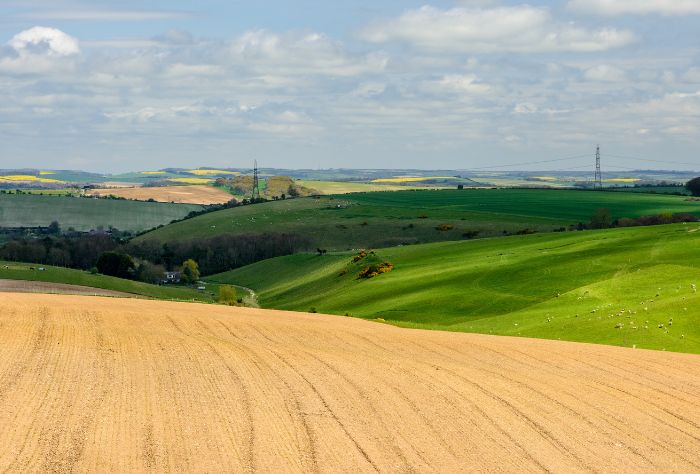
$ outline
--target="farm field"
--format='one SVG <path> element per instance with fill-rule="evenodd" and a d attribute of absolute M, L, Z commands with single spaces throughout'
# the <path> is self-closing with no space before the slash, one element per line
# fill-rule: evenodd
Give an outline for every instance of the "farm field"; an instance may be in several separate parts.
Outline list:
<path fill-rule="evenodd" d="M 311 180 L 297 180 L 296 183 L 300 185 L 317 191 L 323 194 L 332 195 L 366 192 L 385 191 L 397 191 L 411 189 L 426 189 L 412 186 L 395 185 L 385 184 L 376 184 L 360 182 L 323 181 Z"/>
<path fill-rule="evenodd" d="M 700 295 L 696 292 L 700 281 L 700 224 L 677 225 L 545 234 L 380 249 L 360 262 L 352 263 L 353 253 L 341 253 L 324 256 L 301 254 L 269 260 L 211 277 L 212 281 L 247 286 L 257 291 L 261 307 L 329 313 L 384 320 L 389 323 L 408 327 L 565 340 L 694 353 L 700 353 Z M 359 273 L 371 264 L 385 261 L 394 264 L 394 270 L 368 280 L 358 278 Z"/>
<path fill-rule="evenodd" d="M 154 240 L 163 242 L 216 236 L 222 234 L 247 234 L 277 232 L 297 234 L 308 239 L 310 249 L 322 247 L 334 250 L 342 250 L 365 247 L 381 247 L 462 239 L 475 236 L 486 237 L 526 230 L 549 231 L 580 222 L 588 222 L 596 209 L 603 207 L 609 208 L 615 218 L 632 217 L 670 212 L 687 212 L 700 214 L 700 203 L 687 201 L 684 196 L 654 195 L 627 193 L 529 189 L 471 189 L 461 190 L 377 192 L 271 202 L 215 212 L 159 229 L 139 237 L 136 241 Z"/>
<path fill-rule="evenodd" d="M 413 331 L 350 318 L 190 304 L 52 295 L 6 294 L 0 301 L 0 427 L 0 470 L 12 472 L 141 471 L 209 472 L 288 471 L 351 472 L 501 470 L 516 472 L 542 471 L 693 472 L 700 466 L 700 454 L 697 450 L 700 382 L 700 360 L 697 356 L 560 342 L 424 331 Z"/>
<path fill-rule="evenodd" d="M 36 281 L 22 280 L 8 280 L 0 279 L 0 293 L 33 293 L 62 294 L 92 296 L 119 297 L 135 297 L 136 295 L 132 294 L 84 286 L 59 283 L 52 283 Z"/>
<path fill-rule="evenodd" d="M 58 221 L 62 229 L 66 230 L 70 228 L 80 231 L 88 231 L 101 226 L 106 229 L 111 226 L 123 231 L 143 231 L 184 217 L 193 210 L 200 210 L 201 206 L 185 204 L 173 204 L 115 200 L 33 195 L 14 195 L 0 194 L 0 227 L 46 227 L 53 221 Z"/>
<path fill-rule="evenodd" d="M 199 204 L 203 205 L 218 204 L 222 204 L 230 201 L 234 196 L 218 188 L 204 185 L 191 185 L 189 186 L 138 187 L 113 189 L 113 188 L 88 190 L 88 195 L 105 196 L 113 195 L 127 199 L 145 201 L 150 199 L 160 202 L 182 204 Z"/>
<path fill-rule="evenodd" d="M 194 289 L 178 286 L 161 286 L 96 274 L 79 270 L 57 267 L 0 261 L 0 280 L 24 282 L 35 282 L 47 284 L 50 286 L 39 285 L 34 288 L 39 292 L 52 292 L 51 285 L 68 285 L 91 288 L 111 292 L 157 299 L 189 301 L 212 302 L 215 298 L 208 292 L 200 292 Z M 210 292 L 215 289 L 218 285 L 207 285 Z M 37 271 L 37 267 L 44 267 L 45 271 Z M 5 283 L 6 288 L 11 284 Z"/>

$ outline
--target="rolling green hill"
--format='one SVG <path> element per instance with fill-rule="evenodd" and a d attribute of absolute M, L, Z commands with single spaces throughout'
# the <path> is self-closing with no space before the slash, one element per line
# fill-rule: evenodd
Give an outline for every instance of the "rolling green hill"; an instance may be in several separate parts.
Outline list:
<path fill-rule="evenodd" d="M 383 320 L 400 326 L 555 339 L 700 353 L 700 297 L 693 286 L 700 284 L 700 226 L 696 224 L 546 234 L 442 243 L 383 249 L 357 263 L 351 263 L 352 253 L 333 254 L 322 257 L 308 254 L 277 258 L 211 277 L 212 281 L 247 286 L 257 291 L 262 307 L 307 311 L 313 308 L 320 312 Z M 358 273 L 370 263 L 387 260 L 395 266 L 393 271 L 368 280 L 358 278 Z"/>
<path fill-rule="evenodd" d="M 380 247 L 461 239 L 473 236 L 474 231 L 481 237 L 496 236 L 528 229 L 549 231 L 580 222 L 588 222 L 596 208 L 607 207 L 612 211 L 613 217 L 636 217 L 667 212 L 688 212 L 700 214 L 700 203 L 687 201 L 685 197 L 628 193 L 530 189 L 471 189 L 464 190 L 377 192 L 270 202 L 211 213 L 179 223 L 169 225 L 139 237 L 137 241 L 169 241 L 211 237 L 222 234 L 237 234 L 275 232 L 296 233 L 309 239 L 309 248 L 323 247 L 338 250 L 366 247 Z M 442 224 L 446 224 L 445 230 L 436 229 Z"/>
<path fill-rule="evenodd" d="M 67 197 L 63 196 L 0 194 L 0 227 L 47 227 L 53 220 L 58 221 L 63 230 L 71 228 L 80 231 L 87 231 L 101 226 L 106 229 L 110 226 L 123 231 L 142 231 L 182 218 L 194 210 L 201 210 L 201 206 L 193 205 L 98 199 Z"/>

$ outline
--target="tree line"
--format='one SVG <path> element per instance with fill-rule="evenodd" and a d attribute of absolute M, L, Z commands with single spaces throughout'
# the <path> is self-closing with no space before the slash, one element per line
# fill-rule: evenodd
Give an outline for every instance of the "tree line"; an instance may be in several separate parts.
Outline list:
<path fill-rule="evenodd" d="M 157 241 L 123 242 L 117 237 L 107 234 L 73 234 L 50 235 L 40 238 L 23 237 L 14 239 L 0 246 L 0 260 L 50 265 L 92 271 L 123 278 L 135 279 L 151 283 L 162 281 L 164 271 L 188 271 L 183 263 L 192 260 L 204 276 L 237 268 L 266 259 L 295 253 L 309 246 L 308 240 L 295 234 L 275 233 L 240 235 L 222 235 L 209 238 L 167 243 Z"/>

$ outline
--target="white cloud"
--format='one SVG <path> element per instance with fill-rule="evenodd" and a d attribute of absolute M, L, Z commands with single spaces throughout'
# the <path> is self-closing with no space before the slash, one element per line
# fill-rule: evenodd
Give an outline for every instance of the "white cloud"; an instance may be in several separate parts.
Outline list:
<path fill-rule="evenodd" d="M 548 9 L 525 6 L 482 8 L 457 8 L 443 10 L 429 6 L 407 11 L 396 19 L 375 23 L 360 33 L 363 39 L 377 44 L 396 41 L 410 44 L 420 49 L 453 53 L 517 52 L 522 53 L 547 52 L 593 52 L 622 47 L 636 41 L 636 36 L 630 31 L 611 28 L 592 30 L 554 20 Z"/>
<path fill-rule="evenodd" d="M 584 73 L 585 78 L 592 81 L 613 82 L 623 82 L 626 78 L 625 73 L 622 69 L 612 66 L 603 64 L 592 67 L 586 70 Z"/>
<path fill-rule="evenodd" d="M 363 55 L 352 55 L 346 52 L 342 45 L 319 33 L 290 33 L 283 35 L 261 30 L 248 32 L 234 41 L 231 47 L 232 59 L 242 65 L 261 70 L 274 70 L 280 73 L 299 75 L 355 76 L 361 74 L 382 72 L 387 64 L 387 58 L 384 54 L 378 53 Z"/>
<path fill-rule="evenodd" d="M 569 8 L 575 11 L 611 16 L 615 15 L 632 14 L 650 14 L 673 15 L 700 14 L 700 0 L 571 0 L 568 4 Z"/>
<path fill-rule="evenodd" d="M 16 51 L 18 55 L 43 53 L 51 55 L 62 56 L 68 56 L 78 54 L 80 50 L 78 43 L 76 39 L 57 29 L 37 26 L 30 29 L 23 31 L 16 35 L 10 40 L 9 45 Z"/>
<path fill-rule="evenodd" d="M 517 103 L 513 109 L 513 113 L 517 115 L 524 115 L 533 114 L 537 112 L 538 110 L 537 106 L 531 103 L 527 102 Z"/>
<path fill-rule="evenodd" d="M 71 70 L 74 66 L 74 60 L 80 53 L 80 47 L 76 39 L 57 29 L 37 26 L 19 33 L 12 38 L 7 44 L 8 48 L 4 55 L 0 49 L 0 71 L 13 74 L 43 74 L 51 72 Z"/>
<path fill-rule="evenodd" d="M 435 91 L 457 94 L 459 95 L 478 96 L 486 95 L 492 91 L 491 86 L 479 82 L 477 76 L 473 74 L 462 75 L 453 74 L 444 76 L 439 80 L 430 83 L 431 89 Z"/>

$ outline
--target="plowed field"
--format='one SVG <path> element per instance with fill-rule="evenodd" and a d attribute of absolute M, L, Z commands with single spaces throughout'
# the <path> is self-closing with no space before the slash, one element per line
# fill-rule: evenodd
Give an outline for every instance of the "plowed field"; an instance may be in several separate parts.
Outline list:
<path fill-rule="evenodd" d="M 312 471 L 335 472 L 482 471 L 537 472 L 543 471 L 696 472 L 700 470 L 700 360 L 699 356 L 549 341 L 402 329 L 352 318 L 178 303 L 57 295 L 7 294 L 0 295 L 0 472 L 117 472 L 160 471 L 183 472 Z"/>
<path fill-rule="evenodd" d="M 152 199 L 158 202 L 172 202 L 178 204 L 200 204 L 204 205 L 215 204 L 222 204 L 230 201 L 234 196 L 218 188 L 204 185 L 192 185 L 190 186 L 139 187 L 108 188 L 106 189 L 96 189 L 88 191 L 88 194 L 96 196 L 107 196 L 112 195 L 133 200 L 140 200 L 144 201 Z"/>

